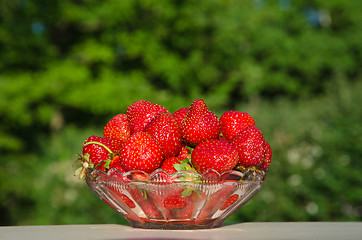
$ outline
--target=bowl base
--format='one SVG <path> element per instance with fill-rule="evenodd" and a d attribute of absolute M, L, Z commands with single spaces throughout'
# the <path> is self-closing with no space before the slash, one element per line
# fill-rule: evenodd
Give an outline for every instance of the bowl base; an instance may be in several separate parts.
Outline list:
<path fill-rule="evenodd" d="M 199 220 L 195 219 L 185 220 L 153 220 L 141 218 L 143 222 L 136 221 L 131 219 L 127 218 L 128 222 L 130 223 L 132 227 L 136 228 L 151 229 L 177 230 L 185 230 L 206 229 L 217 228 L 221 226 L 222 222 L 220 222 L 220 219 L 213 219 Z"/>

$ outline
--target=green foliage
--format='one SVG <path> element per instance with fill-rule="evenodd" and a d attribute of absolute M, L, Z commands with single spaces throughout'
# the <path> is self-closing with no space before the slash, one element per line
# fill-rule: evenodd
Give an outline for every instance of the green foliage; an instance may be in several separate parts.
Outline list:
<path fill-rule="evenodd" d="M 235 109 L 252 114 L 273 148 L 273 162 L 265 184 L 259 195 L 231 217 L 228 221 L 270 221 L 361 220 L 361 157 L 361 97 L 362 27 L 361 2 L 340 0 L 303 2 L 288 1 L 238 1 L 234 0 L 192 1 L 118 1 L 72 0 L 54 1 L 2 0 L 0 4 L 0 116 L 0 196 L 0 225 L 101 223 L 125 223 L 124 220 L 94 197 L 85 184 L 73 177 L 73 164 L 85 138 L 92 134 L 101 135 L 103 126 L 110 117 L 125 110 L 132 102 L 143 99 L 163 105 L 172 112 L 191 103 L 196 98 L 203 98 L 211 110 L 219 115 L 226 110 Z"/>
<path fill-rule="evenodd" d="M 360 211 L 362 191 L 360 187 L 362 182 L 360 160 L 362 156 L 362 151 L 360 147 L 362 130 L 358 119 L 362 119 L 362 111 L 358 103 L 362 101 L 362 82 L 350 85 L 343 81 L 333 82 L 326 88 L 327 94 L 323 97 L 299 101 L 291 104 L 289 100 L 281 99 L 274 102 L 261 102 L 253 106 L 239 107 L 257 117 L 257 122 L 272 147 L 273 153 L 273 159 L 264 185 L 260 193 L 249 203 L 238 211 L 229 221 L 255 221 L 255 218 L 262 221 L 344 221 L 361 220 L 362 216 Z"/>

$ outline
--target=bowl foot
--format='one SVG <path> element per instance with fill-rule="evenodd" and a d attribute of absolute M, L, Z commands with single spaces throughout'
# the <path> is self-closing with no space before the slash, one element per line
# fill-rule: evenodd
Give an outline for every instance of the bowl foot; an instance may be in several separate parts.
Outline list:
<path fill-rule="evenodd" d="M 143 222 L 135 221 L 131 219 L 127 219 L 131 226 L 135 228 L 152 229 L 176 230 L 187 230 L 202 229 L 206 229 L 217 228 L 221 226 L 222 222 L 221 222 L 217 219 L 213 219 L 199 220 L 195 219 L 185 220 L 154 220 L 146 219 L 142 218 Z"/>

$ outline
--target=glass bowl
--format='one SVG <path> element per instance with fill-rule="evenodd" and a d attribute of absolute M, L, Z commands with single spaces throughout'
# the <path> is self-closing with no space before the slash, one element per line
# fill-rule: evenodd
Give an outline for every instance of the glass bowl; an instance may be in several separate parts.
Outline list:
<path fill-rule="evenodd" d="M 191 171 L 181 171 L 170 175 L 162 169 L 158 169 L 150 174 L 140 171 L 131 171 L 123 174 L 116 169 L 110 169 L 107 173 L 97 170 L 88 170 L 86 181 L 91 190 L 103 201 L 120 214 L 125 217 L 132 227 L 138 228 L 155 229 L 207 229 L 220 227 L 226 218 L 256 195 L 262 187 L 267 170 L 263 171 L 255 170 L 251 169 L 243 172 L 237 171 L 230 171 L 220 174 L 214 170 L 210 170 L 201 175 Z"/>

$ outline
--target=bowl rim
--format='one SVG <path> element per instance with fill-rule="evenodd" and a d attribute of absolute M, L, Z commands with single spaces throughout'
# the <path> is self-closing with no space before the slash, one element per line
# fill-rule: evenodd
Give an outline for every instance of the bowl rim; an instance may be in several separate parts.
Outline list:
<path fill-rule="evenodd" d="M 111 168 L 106 172 L 101 170 L 93 169 L 87 169 L 86 180 L 96 180 L 100 176 L 106 177 L 108 181 L 108 179 L 116 176 L 120 178 L 119 180 L 122 180 L 126 182 L 137 182 L 150 183 L 167 182 L 167 180 L 174 180 L 169 183 L 196 183 L 205 184 L 209 183 L 212 184 L 225 182 L 230 181 L 242 183 L 255 183 L 259 182 L 263 183 L 267 174 L 268 170 L 267 168 L 262 170 L 254 169 L 250 168 L 249 171 L 243 172 L 236 170 L 231 170 L 220 173 L 213 169 L 209 169 L 202 174 L 192 171 L 185 171 L 187 170 L 180 171 L 170 174 L 166 171 L 160 168 L 156 169 L 150 173 L 148 173 L 142 170 L 133 170 L 126 172 L 121 172 L 115 168 Z M 248 178 L 248 174 L 257 174 L 257 176 L 252 176 Z"/>

